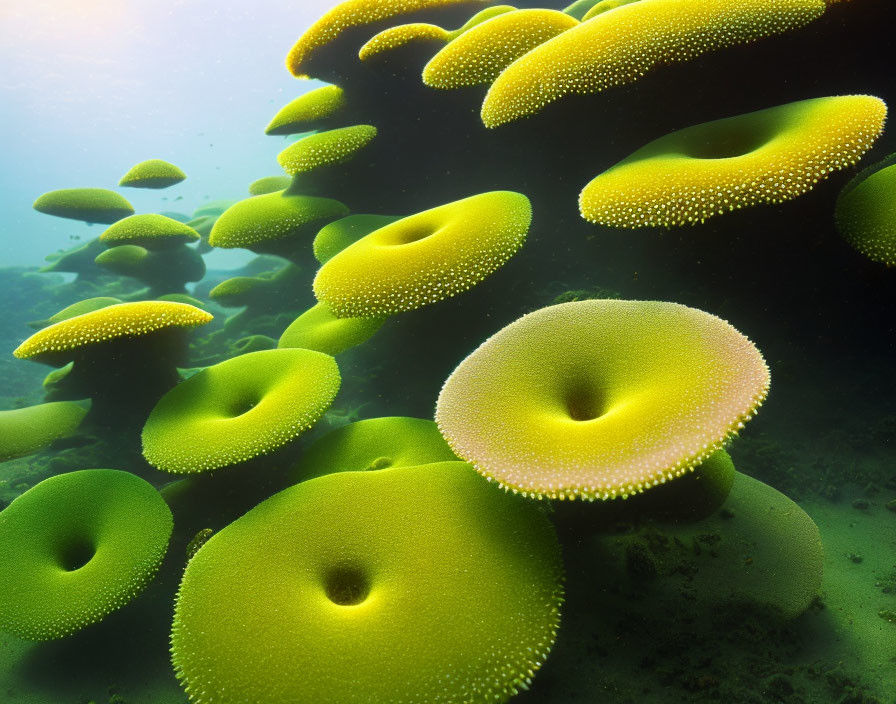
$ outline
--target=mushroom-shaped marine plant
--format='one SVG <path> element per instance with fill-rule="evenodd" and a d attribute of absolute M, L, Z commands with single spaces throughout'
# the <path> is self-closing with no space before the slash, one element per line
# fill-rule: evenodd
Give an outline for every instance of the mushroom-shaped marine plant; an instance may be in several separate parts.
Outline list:
<path fill-rule="evenodd" d="M 172 633 L 172 658 L 176 672 L 193 703 L 209 704 L 239 701 L 270 704 L 370 702 L 401 702 L 405 704 L 500 703 L 527 687 L 554 643 L 562 597 L 562 569 L 556 534 L 544 514 L 532 503 L 498 490 L 460 461 L 367 472 L 343 472 L 313 479 L 283 490 L 213 536 L 188 564 L 179 590 Z"/>
<path fill-rule="evenodd" d="M 725 321 L 702 311 L 671 303 L 610 300 L 589 300 L 551 306 L 526 315 L 492 336 L 462 362 L 447 380 L 437 402 L 436 421 L 454 453 L 506 487 L 534 497 L 604 499 L 634 494 L 685 474 L 722 446 L 756 411 L 768 392 L 769 374 L 763 358 L 750 341 Z"/>
<path fill-rule="evenodd" d="M 700 223 L 713 216 L 764 203 L 777 203 L 799 197 L 831 173 L 856 163 L 882 132 L 887 111 L 884 101 L 871 96 L 858 95 L 811 99 L 689 127 L 653 141 L 592 180 L 580 193 L 581 216 L 592 222 L 616 227 L 669 226 Z"/>
<path fill-rule="evenodd" d="M 323 167 L 342 163 L 355 157 L 357 153 L 369 144 L 377 134 L 377 129 L 370 125 L 361 124 L 327 131 L 309 135 L 297 141 L 282 151 L 277 157 L 279 165 L 291 176 L 314 171 Z"/>
<path fill-rule="evenodd" d="M 290 187 L 292 183 L 292 178 L 285 176 L 270 176 L 263 177 L 252 182 L 249 186 L 248 191 L 251 196 L 264 195 L 285 190 Z"/>
<path fill-rule="evenodd" d="M 111 248 L 96 257 L 97 265 L 120 275 L 133 277 L 149 286 L 148 296 L 155 297 L 170 293 L 185 293 L 185 283 L 201 280 L 205 273 L 205 264 L 197 250 L 185 245 L 200 241 L 200 235 L 188 225 L 158 214 L 141 214 L 126 218 L 110 226 L 100 237 L 100 241 Z"/>
<path fill-rule="evenodd" d="M 58 322 L 37 332 L 21 344 L 14 352 L 14 356 L 59 367 L 74 362 L 66 377 L 66 385 L 88 390 L 93 403 L 89 416 L 98 422 L 116 427 L 144 419 L 154 403 L 164 392 L 178 381 L 177 365 L 184 362 L 187 348 L 185 329 L 211 322 L 210 314 L 193 306 L 169 301 L 144 301 L 111 305 Z"/>
<path fill-rule="evenodd" d="M 346 106 L 344 91 L 339 86 L 327 85 L 307 92 L 292 101 L 278 111 L 265 129 L 265 135 L 288 135 L 313 131 L 326 127 L 336 117 L 343 112 Z"/>
<path fill-rule="evenodd" d="M 871 259 L 891 267 L 896 266 L 896 154 L 863 171 L 847 184 L 838 197 L 835 213 L 836 224 L 841 234 L 851 245 Z"/>
<path fill-rule="evenodd" d="M 96 238 L 69 249 L 51 254 L 44 258 L 48 263 L 39 270 L 46 273 L 55 272 L 76 274 L 76 281 L 89 281 L 96 280 L 104 272 L 95 263 L 95 258 L 107 248 Z"/>
<path fill-rule="evenodd" d="M 296 482 L 336 472 L 379 470 L 398 467 L 405 467 L 458 460 L 440 433 L 437 424 L 430 420 L 398 416 L 367 419 L 348 424 L 331 431 L 317 440 L 306 449 L 291 471 L 291 478 Z"/>
<path fill-rule="evenodd" d="M 300 195 L 290 195 L 285 190 L 244 199 L 229 208 L 216 220 L 209 237 L 209 242 L 213 247 L 226 248 L 244 248 L 260 254 L 273 254 L 298 262 L 307 261 L 312 237 L 324 224 L 349 214 L 348 208 L 342 203 L 334 199 Z"/>
<path fill-rule="evenodd" d="M 172 529 L 172 515 L 160 495 L 149 483 L 128 472 L 93 468 L 54 476 L 30 488 L 0 513 L 0 570 L 5 577 L 0 582 L 0 628 L 21 638 L 43 641 L 67 636 L 119 609 L 136 596 L 154 576 L 166 552 Z"/>
<path fill-rule="evenodd" d="M 176 165 L 160 159 L 151 159 L 139 163 L 132 167 L 120 180 L 119 186 L 126 187 L 156 189 L 163 189 L 178 183 L 186 179 L 186 174 Z"/>
<path fill-rule="evenodd" d="M 578 21 L 569 15 L 555 10 L 545 9 L 524 9 L 499 15 L 475 27 L 452 41 L 431 59 L 422 72 L 425 84 L 435 88 L 449 89 L 492 82 L 512 62 L 546 41 L 578 25 Z"/>
<path fill-rule="evenodd" d="M 781 0 L 771 3 L 764 0 L 710 0 L 703 2 L 688 0 L 640 0 L 597 15 L 575 27 L 545 42 L 509 65 L 492 84 L 482 106 L 481 116 L 485 126 L 494 127 L 537 112 L 550 103 L 570 93 L 589 94 L 636 80 L 657 66 L 690 60 L 709 51 L 746 43 L 799 28 L 822 15 L 826 7 L 825 0 Z"/>
<path fill-rule="evenodd" d="M 87 408 L 79 404 L 66 401 L 60 401 L 16 409 L 0 411 L 0 462 L 28 455 L 41 449 L 57 439 L 71 434 L 76 430 L 87 412 Z"/>
<path fill-rule="evenodd" d="M 385 321 L 385 317 L 365 318 L 337 318 L 325 303 L 318 303 L 298 317 L 282 334 L 278 343 L 278 347 L 311 349 L 333 355 L 339 354 L 364 342 L 376 333 Z"/>
<path fill-rule="evenodd" d="M 204 369 L 169 391 L 158 403 L 148 417 L 142 433 L 144 456 L 151 464 L 164 471 L 183 474 L 207 471 L 239 464 L 259 455 L 267 454 L 289 443 L 315 424 L 331 404 L 340 386 L 340 374 L 335 360 L 329 355 L 305 349 L 273 349 L 244 354 Z"/>
<path fill-rule="evenodd" d="M 64 218 L 79 220 L 89 223 L 98 223 L 111 224 L 134 213 L 134 208 L 125 198 L 116 192 L 100 188 L 74 188 L 56 190 L 41 195 L 33 204 L 34 209 L 42 213 Z"/>
<path fill-rule="evenodd" d="M 382 316 L 415 309 L 451 297 L 471 288 L 503 265 L 523 245 L 531 220 L 531 206 L 525 195 L 508 191 L 493 191 L 473 196 L 407 217 L 379 229 L 357 241 L 328 260 L 319 271 L 314 282 L 314 290 L 318 300 L 328 303 L 338 317 L 361 317 Z"/>

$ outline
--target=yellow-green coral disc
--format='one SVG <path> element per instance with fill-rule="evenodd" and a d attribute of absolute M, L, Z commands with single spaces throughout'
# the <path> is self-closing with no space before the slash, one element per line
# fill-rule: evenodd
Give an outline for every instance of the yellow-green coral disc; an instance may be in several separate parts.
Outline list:
<path fill-rule="evenodd" d="M 504 702 L 528 682 L 546 658 L 555 638 L 562 598 L 560 550 L 552 526 L 535 504 L 502 492 L 461 462 L 448 462 L 373 472 L 346 472 L 306 481 L 275 495 L 209 539 L 187 566 L 178 595 L 172 632 L 172 659 L 177 674 L 193 704 L 351 704 L 397 702 L 404 704 L 488 704 Z"/>
<path fill-rule="evenodd" d="M 336 355 L 362 343 L 371 337 L 382 325 L 385 321 L 384 317 L 370 318 L 337 318 L 325 303 L 318 303 L 294 320 L 282 334 L 278 343 L 278 347 L 310 349 L 332 355 Z"/>
<path fill-rule="evenodd" d="M 120 220 L 109 227 L 100 236 L 100 241 L 110 247 L 125 244 L 135 245 L 150 249 L 160 249 L 177 247 L 182 244 L 198 241 L 201 237 L 194 229 L 187 225 L 171 218 L 157 214 L 138 214 Z"/>
<path fill-rule="evenodd" d="M 288 195 L 284 190 L 272 193 L 250 197 L 231 206 L 216 220 L 209 236 L 209 242 L 212 246 L 222 248 L 253 247 L 281 243 L 285 240 L 304 234 L 309 226 L 348 215 L 348 208 L 342 203 L 333 199 L 299 195 Z"/>
<path fill-rule="evenodd" d="M 364 62 L 398 48 L 410 44 L 422 43 L 445 44 L 450 40 L 450 32 L 436 25 L 425 23 L 411 23 L 388 28 L 377 34 L 361 47 L 359 51 L 359 59 Z"/>
<path fill-rule="evenodd" d="M 33 358 L 45 355 L 52 357 L 56 354 L 118 338 L 143 336 L 169 327 L 192 327 L 208 323 L 213 319 L 212 315 L 193 306 L 175 302 L 161 301 L 144 301 L 112 305 L 62 321 L 39 331 L 26 340 L 13 352 L 17 358 Z"/>
<path fill-rule="evenodd" d="M 59 217 L 84 221 L 90 223 L 98 223 L 111 224 L 134 213 L 134 208 L 125 198 L 116 192 L 100 188 L 73 188 L 52 191 L 41 195 L 33 204 L 33 208 L 39 212 Z"/>
<path fill-rule="evenodd" d="M 177 166 L 161 159 L 152 159 L 135 164 L 119 181 L 119 186 L 141 188 L 162 189 L 180 182 L 186 179 L 186 174 Z"/>
<path fill-rule="evenodd" d="M 591 181 L 580 193 L 580 208 L 583 218 L 595 223 L 619 227 L 670 226 L 699 223 L 712 216 L 747 207 L 790 200 L 806 192 L 832 172 L 856 163 L 882 131 L 886 116 L 886 105 L 878 98 L 860 95 L 831 97 L 807 100 L 689 127 L 653 141 Z"/>
<path fill-rule="evenodd" d="M 569 93 L 587 94 L 636 80 L 656 66 L 689 60 L 706 52 L 744 43 L 795 29 L 820 16 L 826 8 L 823 0 L 682 0 L 641 0 L 609 12 L 603 13 L 546 42 L 510 65 L 491 86 L 482 107 L 482 120 L 487 127 L 494 127 L 537 112 L 549 103 Z"/>
<path fill-rule="evenodd" d="M 355 125 L 310 135 L 299 140 L 281 152 L 277 158 L 280 165 L 291 176 L 310 171 L 325 165 L 339 163 L 353 158 L 358 151 L 367 146 L 377 133 L 377 129 L 370 125 Z"/>
<path fill-rule="evenodd" d="M 254 196 L 259 195 L 263 195 L 285 190 L 292 184 L 292 178 L 285 176 L 271 176 L 267 177 L 263 177 L 252 182 L 248 189 L 250 195 Z"/>
<path fill-rule="evenodd" d="M 401 219 L 399 216 L 356 214 L 342 218 L 323 227 L 317 234 L 313 243 L 313 250 L 316 259 L 322 264 L 359 239 L 384 226 Z"/>
<path fill-rule="evenodd" d="M 95 468 L 59 475 L 44 480 L 14 500 L 0 515 L 0 629 L 30 640 L 49 640 L 69 635 L 92 623 L 97 622 L 135 597 L 154 576 L 166 551 L 172 528 L 172 515 L 162 498 L 149 483 L 128 472 Z"/>
<path fill-rule="evenodd" d="M 837 201 L 835 216 L 838 230 L 851 245 L 871 259 L 891 267 L 896 265 L 896 163 L 896 154 L 885 160 L 883 167 L 876 165 L 867 171 L 860 174 L 842 191 Z"/>
<path fill-rule="evenodd" d="M 769 374 L 763 358 L 751 342 L 728 323 L 707 313 L 674 303 L 609 300 L 590 300 L 550 306 L 527 315 L 493 335 L 457 367 L 445 384 L 437 402 L 436 421 L 456 455 L 474 464 L 479 472 L 516 491 L 539 497 L 604 499 L 636 493 L 688 471 L 712 454 L 754 414 L 768 392 Z"/>
<path fill-rule="evenodd" d="M 340 375 L 335 360 L 329 355 L 305 349 L 275 349 L 248 353 L 206 368 L 170 390 L 156 405 L 145 424 L 142 435 L 144 457 L 153 465 L 165 471 L 176 473 L 202 472 L 240 463 L 256 456 L 268 453 L 289 442 L 314 425 L 332 402 L 340 386 Z"/>
<path fill-rule="evenodd" d="M 334 85 L 328 85 L 307 92 L 295 99 L 279 110 L 265 129 L 265 133 L 269 135 L 284 135 L 300 133 L 318 129 L 323 121 L 333 117 L 345 108 L 346 102 L 343 89 Z"/>
<path fill-rule="evenodd" d="M 470 197 L 407 217 L 373 232 L 340 252 L 322 266 L 314 280 L 314 290 L 318 300 L 328 303 L 338 317 L 367 317 L 392 314 L 417 308 L 458 294 L 474 286 L 505 263 L 523 245 L 531 219 L 531 206 L 525 195 L 509 191 L 493 191 Z"/>
<path fill-rule="evenodd" d="M 479 3 L 486 0 L 344 0 L 326 13 L 307 30 L 303 34 L 292 47 L 286 59 L 287 68 L 295 76 L 301 78 L 309 78 L 305 64 L 315 51 L 333 41 L 348 29 L 370 24 L 398 16 L 433 8 L 447 7 Z"/>
<path fill-rule="evenodd" d="M 308 447 L 290 472 L 292 480 L 296 482 L 331 473 L 351 471 L 370 471 L 458 460 L 440 433 L 437 425 L 432 420 L 396 416 L 367 419 L 348 424 L 332 431 L 321 437 Z"/>
<path fill-rule="evenodd" d="M 577 20 L 566 14 L 554 10 L 538 9 L 525 9 L 501 14 L 475 27 L 452 41 L 430 60 L 423 70 L 423 83 L 436 88 L 449 89 L 492 82 L 508 65 L 537 46 L 579 24 Z"/>
<path fill-rule="evenodd" d="M 602 0 L 598 2 L 586 12 L 582 19 L 583 22 L 588 20 L 610 10 L 627 5 L 633 2 L 638 2 L 642 0 Z"/>
<path fill-rule="evenodd" d="M 86 408 L 71 402 L 61 401 L 10 410 L 0 410 L 0 462 L 28 455 L 44 447 L 59 438 L 67 436 L 76 430 L 87 411 Z"/>

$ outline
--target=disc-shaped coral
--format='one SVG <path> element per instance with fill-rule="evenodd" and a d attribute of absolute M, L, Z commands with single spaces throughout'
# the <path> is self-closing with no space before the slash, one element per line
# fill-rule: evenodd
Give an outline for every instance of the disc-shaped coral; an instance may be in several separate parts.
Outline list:
<path fill-rule="evenodd" d="M 633 494 L 686 473 L 723 445 L 756 411 L 768 392 L 769 373 L 761 355 L 749 340 L 723 320 L 702 311 L 671 303 L 610 300 L 590 300 L 550 306 L 527 315 L 492 336 L 462 362 L 447 380 L 438 399 L 436 421 L 456 455 L 474 464 L 479 472 L 516 491 L 539 497 L 604 499 Z"/>
<path fill-rule="evenodd" d="M 250 195 L 254 196 L 259 195 L 263 195 L 285 190 L 291 185 L 292 179 L 286 176 L 268 176 L 256 180 L 251 183 L 248 189 Z"/>
<path fill-rule="evenodd" d="M 95 238 L 70 249 L 53 253 L 44 258 L 49 263 L 40 268 L 39 272 L 60 272 L 75 273 L 77 281 L 95 279 L 101 271 L 95 266 L 95 257 L 106 249 L 104 245 L 99 242 L 99 238 Z"/>
<path fill-rule="evenodd" d="M 245 354 L 204 369 L 175 387 L 161 398 L 147 419 L 142 436 L 144 457 L 161 470 L 176 473 L 202 472 L 240 463 L 259 455 L 268 453 L 289 442 L 314 425 L 332 402 L 340 386 L 340 375 L 335 360 L 327 354 L 304 349 L 274 349 Z"/>
<path fill-rule="evenodd" d="M 289 195 L 283 191 L 247 198 L 229 208 L 216 220 L 209 237 L 209 242 L 213 247 L 228 248 L 246 248 L 259 253 L 269 253 L 287 257 L 295 257 L 301 251 L 307 250 L 311 234 L 325 223 L 347 215 L 349 211 L 345 205 L 333 199 L 298 195 Z"/>
<path fill-rule="evenodd" d="M 129 244 L 122 244 L 111 248 L 96 257 L 95 262 L 99 267 L 123 276 L 133 277 L 149 286 L 148 296 L 155 297 L 170 293 L 184 293 L 186 283 L 200 281 L 207 270 L 204 261 L 196 249 L 180 245 L 168 246 L 164 244 L 157 245 L 157 251 L 150 250 L 141 246 Z"/>
<path fill-rule="evenodd" d="M 430 60 L 423 70 L 423 81 L 429 86 L 446 89 L 491 82 L 512 62 L 546 41 L 580 24 L 573 17 L 558 11 L 546 9 L 527 9 L 502 14 L 478 25 L 452 41 Z"/>
<path fill-rule="evenodd" d="M 62 321 L 77 316 L 92 312 L 113 305 L 124 302 L 119 299 L 112 297 L 94 297 L 77 302 L 63 309 L 43 320 L 35 321 L 28 324 L 31 328 L 39 329 Z"/>
<path fill-rule="evenodd" d="M 186 174 L 176 165 L 160 159 L 151 159 L 139 163 L 132 167 L 120 180 L 119 186 L 139 188 L 162 189 L 180 182 L 186 179 Z"/>
<path fill-rule="evenodd" d="M 292 101 L 278 111 L 265 129 L 265 134 L 272 135 L 286 135 L 306 132 L 319 129 L 346 107 L 346 101 L 343 89 L 335 85 L 328 85 L 307 92 Z"/>
<path fill-rule="evenodd" d="M 473 196 L 407 217 L 375 231 L 338 253 L 319 270 L 314 282 L 314 291 L 319 300 L 327 303 L 338 317 L 366 317 L 392 314 L 417 308 L 458 294 L 474 286 L 505 263 L 523 245 L 531 219 L 531 205 L 524 195 L 508 191 L 494 191 Z"/>
<path fill-rule="evenodd" d="M 345 425 L 324 435 L 307 448 L 290 472 L 292 480 L 296 482 L 336 472 L 379 470 L 398 467 L 405 467 L 458 460 L 440 433 L 437 425 L 433 421 L 416 418 L 395 416 L 366 419 Z"/>
<path fill-rule="evenodd" d="M 494 127 L 537 112 L 550 103 L 569 93 L 588 94 L 633 81 L 659 65 L 689 60 L 706 52 L 752 41 L 798 28 L 822 15 L 826 6 L 824 0 L 781 0 L 771 3 L 766 0 L 642 0 L 599 15 L 546 42 L 510 65 L 493 83 L 483 103 L 481 115 L 486 126 Z"/>
<path fill-rule="evenodd" d="M 596 3 L 586 12 L 582 18 L 582 22 L 589 20 L 598 15 L 631 3 L 642 1 L 640 0 L 601 0 Z"/>
<path fill-rule="evenodd" d="M 148 483 L 129 472 L 95 468 L 47 478 L 14 500 L 0 515 L 0 570 L 5 577 L 0 582 L 0 629 L 30 640 L 48 640 L 63 637 L 100 620 L 135 597 L 154 576 L 166 551 L 172 528 L 172 514 L 156 490 Z"/>
<path fill-rule="evenodd" d="M 582 216 L 591 222 L 618 227 L 673 226 L 702 222 L 710 217 L 754 205 L 781 202 L 798 197 L 833 172 L 857 162 L 883 130 L 887 107 L 878 97 L 858 95 L 811 99 L 689 127 L 655 140 L 592 180 L 581 192 L 579 202 Z"/>
<path fill-rule="evenodd" d="M 856 176 L 843 190 L 838 198 L 835 213 L 838 230 L 851 245 L 871 259 L 889 267 L 896 266 L 896 155 L 892 155 L 881 163 L 873 165 Z"/>
<path fill-rule="evenodd" d="M 559 621 L 562 570 L 557 540 L 550 523 L 536 505 L 500 491 L 459 461 L 370 472 L 345 472 L 309 480 L 278 493 L 212 537 L 190 561 L 179 590 L 172 633 L 172 658 L 177 674 L 194 704 L 254 703 L 263 704 L 394 702 L 430 704 L 503 702 L 529 683 L 551 648 Z"/>
<path fill-rule="evenodd" d="M 61 401 L 8 410 L 0 410 L 0 462 L 28 455 L 44 447 L 59 438 L 67 436 L 76 430 L 87 411 L 86 407 L 70 402 Z"/>
<path fill-rule="evenodd" d="M 180 303 L 161 301 L 145 301 L 107 306 L 97 310 L 70 318 L 40 330 L 23 342 L 13 353 L 17 358 L 32 359 L 50 364 L 69 361 L 71 351 L 98 345 L 115 339 L 141 337 L 167 328 L 178 327 L 191 327 L 208 323 L 212 320 L 212 315 L 195 307 Z"/>
<path fill-rule="evenodd" d="M 118 245 L 136 245 L 150 250 L 161 249 L 171 249 L 183 244 L 194 242 L 200 240 L 200 235 L 193 229 L 187 225 L 171 218 L 157 214 L 140 214 L 130 216 L 118 221 L 105 230 L 100 236 L 100 241 L 111 248 Z"/>
<path fill-rule="evenodd" d="M 291 176 L 301 173 L 305 173 L 326 165 L 341 163 L 354 157 L 356 153 L 369 144 L 377 134 L 377 129 L 370 125 L 356 125 L 308 135 L 281 151 L 277 158 L 280 165 Z"/>
<path fill-rule="evenodd" d="M 354 214 L 330 223 L 322 228 L 315 237 L 313 244 L 314 257 L 323 264 L 347 247 L 363 237 L 378 229 L 401 219 L 401 216 Z"/>
<path fill-rule="evenodd" d="M 283 333 L 279 340 L 278 347 L 284 348 L 301 348 L 319 351 L 331 355 L 336 355 L 362 343 L 371 337 L 385 323 L 385 318 L 337 318 L 325 303 L 318 303 L 298 317 Z"/>
<path fill-rule="evenodd" d="M 307 63 L 318 50 L 336 39 L 347 30 L 371 24 L 402 15 L 435 8 L 479 4 L 485 0 L 344 0 L 326 13 L 303 33 L 291 49 L 286 59 L 287 68 L 295 76 L 301 78 L 309 78 Z"/>
<path fill-rule="evenodd" d="M 123 196 L 110 190 L 99 188 L 73 188 L 51 191 L 40 196 L 33 204 L 33 208 L 39 212 L 59 217 L 84 221 L 90 223 L 98 223 L 111 224 L 134 213 L 134 208 Z"/>

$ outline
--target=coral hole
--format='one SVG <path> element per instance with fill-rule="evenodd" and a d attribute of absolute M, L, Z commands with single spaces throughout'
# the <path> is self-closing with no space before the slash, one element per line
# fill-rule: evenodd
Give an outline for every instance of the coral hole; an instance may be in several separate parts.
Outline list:
<path fill-rule="evenodd" d="M 96 549 L 92 542 L 83 538 L 78 538 L 67 541 L 62 547 L 59 554 L 59 561 L 62 568 L 69 573 L 80 569 L 86 565 L 92 560 L 96 553 Z"/>
<path fill-rule="evenodd" d="M 342 606 L 352 606 L 360 604 L 368 597 L 370 590 L 369 580 L 361 569 L 353 566 L 340 566 L 330 571 L 326 576 L 324 583 L 326 595 L 333 603 Z"/>

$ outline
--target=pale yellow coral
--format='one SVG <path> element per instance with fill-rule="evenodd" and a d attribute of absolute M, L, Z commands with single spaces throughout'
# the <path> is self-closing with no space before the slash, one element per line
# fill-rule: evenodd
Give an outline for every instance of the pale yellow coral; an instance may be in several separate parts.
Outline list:
<path fill-rule="evenodd" d="M 581 215 L 591 222 L 619 227 L 672 226 L 702 222 L 715 215 L 755 205 L 790 200 L 806 192 L 831 173 L 857 162 L 882 131 L 886 115 L 886 104 L 873 96 L 838 96 L 803 101 L 689 127 L 653 141 L 591 181 L 580 193 Z"/>
<path fill-rule="evenodd" d="M 748 339 L 721 318 L 675 303 L 610 300 L 589 300 L 551 306 L 527 315 L 493 335 L 459 365 L 444 385 L 437 404 L 436 421 L 454 453 L 472 463 L 480 473 L 517 492 L 534 497 L 604 499 L 630 495 L 684 474 L 715 452 L 757 411 L 769 389 L 769 371 L 760 353 Z"/>
<path fill-rule="evenodd" d="M 659 65 L 686 61 L 713 50 L 754 41 L 764 37 L 793 30 L 821 16 L 826 8 L 824 0 L 685 0 L 641 0 L 597 16 L 546 42 L 508 66 L 492 85 L 483 103 L 481 115 L 485 126 L 494 127 L 537 112 L 550 103 L 569 93 L 588 94 L 633 81 Z"/>

